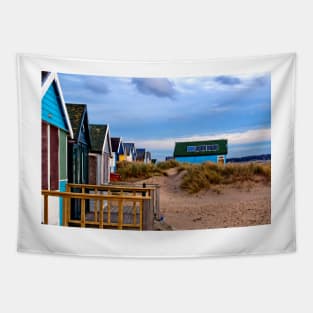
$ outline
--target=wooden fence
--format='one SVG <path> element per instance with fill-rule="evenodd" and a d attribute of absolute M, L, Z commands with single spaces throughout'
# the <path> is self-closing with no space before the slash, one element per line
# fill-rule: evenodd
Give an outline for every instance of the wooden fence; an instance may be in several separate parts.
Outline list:
<path fill-rule="evenodd" d="M 137 189 L 139 192 L 142 188 L 142 191 L 150 189 L 149 190 L 149 196 L 151 197 L 150 201 L 150 205 L 153 209 L 154 217 L 157 219 L 161 218 L 160 217 L 160 185 L 156 184 L 151 184 L 143 183 L 142 185 L 136 184 L 131 184 L 131 185 L 127 182 L 112 182 L 107 186 L 110 188 L 117 188 L 114 190 L 127 190 L 127 188 L 130 188 Z"/>
<path fill-rule="evenodd" d="M 44 198 L 44 224 L 48 224 L 48 197 L 61 197 L 63 205 L 63 226 L 69 226 L 92 227 L 106 228 L 129 229 L 149 230 L 153 229 L 153 222 L 159 211 L 158 206 L 159 203 L 157 189 L 154 187 L 142 187 L 130 185 L 123 185 L 121 186 L 113 185 L 67 184 L 65 192 L 42 190 L 42 194 Z M 80 210 L 80 219 L 74 219 L 71 215 L 71 207 L 72 199 L 78 199 Z M 92 205 L 92 211 L 89 209 Z"/>

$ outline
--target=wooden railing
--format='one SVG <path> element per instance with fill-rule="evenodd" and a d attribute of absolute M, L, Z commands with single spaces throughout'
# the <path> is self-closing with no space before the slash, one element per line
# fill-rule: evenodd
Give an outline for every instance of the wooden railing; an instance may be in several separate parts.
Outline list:
<path fill-rule="evenodd" d="M 161 218 L 160 217 L 160 185 L 156 184 L 152 184 L 144 183 L 140 185 L 135 183 L 130 185 L 128 182 L 124 182 L 118 181 L 120 182 L 111 182 L 110 185 L 102 185 L 109 189 L 110 190 L 122 190 L 126 193 L 126 190 L 137 190 L 138 193 L 149 190 L 148 194 L 151 198 L 150 203 L 150 207 L 154 208 L 153 209 L 154 217 L 157 219 Z"/>
<path fill-rule="evenodd" d="M 76 192 L 78 191 L 83 193 L 92 191 L 96 193 L 101 192 L 107 192 L 107 194 L 124 195 L 142 196 L 146 196 L 150 197 L 149 203 L 148 205 L 151 210 L 152 208 L 153 216 L 154 218 L 159 219 L 160 217 L 160 186 L 156 184 L 147 184 L 145 183 L 141 185 L 132 184 L 120 182 L 116 182 L 116 183 L 104 185 L 80 184 L 75 184 L 71 183 L 67 184 L 67 190 L 65 191 L 72 192 L 72 191 Z"/>
<path fill-rule="evenodd" d="M 48 197 L 61 197 L 63 200 L 63 225 L 65 226 L 74 225 L 82 227 L 117 228 L 117 229 L 132 228 L 141 230 L 146 229 L 151 229 L 151 225 L 149 225 L 149 216 L 151 209 L 150 204 L 151 198 L 149 188 L 134 188 L 128 187 L 123 189 L 99 185 L 86 185 L 68 184 L 66 192 L 42 190 L 42 194 L 44 198 L 44 216 L 43 220 L 44 224 L 48 224 L 48 213 L 49 209 L 48 204 Z M 79 220 L 71 218 L 71 199 L 80 199 L 80 218 Z M 132 202 L 132 209 L 133 219 L 131 223 L 124 223 L 124 206 L 125 202 Z M 86 219 L 86 201 L 93 200 L 95 205 L 94 208 L 94 216 L 92 220 Z M 113 201 L 118 203 L 117 209 L 115 213 L 117 213 L 117 221 L 112 221 L 111 216 L 113 210 L 112 203 Z M 71 188 L 81 188 L 81 192 L 71 192 Z M 137 203 L 139 206 L 139 221 L 137 221 Z M 87 193 L 87 191 L 93 190 L 96 194 Z M 98 193 L 102 191 L 107 191 L 107 194 Z M 114 195 L 114 191 L 121 191 Z M 136 194 L 141 191 L 141 195 Z M 132 191 L 132 195 L 128 194 Z"/>

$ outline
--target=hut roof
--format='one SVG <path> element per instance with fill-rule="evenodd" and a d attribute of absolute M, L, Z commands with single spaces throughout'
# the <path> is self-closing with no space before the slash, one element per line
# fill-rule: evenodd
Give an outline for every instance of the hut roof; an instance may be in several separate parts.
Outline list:
<path fill-rule="evenodd" d="M 134 154 L 135 150 L 135 144 L 133 143 L 124 143 L 125 150 L 127 155 L 130 155 L 131 150 Z"/>
<path fill-rule="evenodd" d="M 144 160 L 145 158 L 145 154 L 146 152 L 144 148 L 139 148 L 137 149 L 136 150 L 136 159 L 139 160 Z"/>
<path fill-rule="evenodd" d="M 107 125 L 89 125 L 89 131 L 91 142 L 91 151 L 94 152 L 101 153 L 103 149 L 103 147 L 105 140 L 108 127 Z"/>
<path fill-rule="evenodd" d="M 70 119 L 73 131 L 74 139 L 76 139 L 77 140 L 79 135 L 81 126 L 83 121 L 82 121 L 87 108 L 85 104 L 75 104 L 67 103 L 66 105 L 68 114 Z"/>
<path fill-rule="evenodd" d="M 112 152 L 118 152 L 118 150 L 121 139 L 120 137 L 111 137 Z"/>

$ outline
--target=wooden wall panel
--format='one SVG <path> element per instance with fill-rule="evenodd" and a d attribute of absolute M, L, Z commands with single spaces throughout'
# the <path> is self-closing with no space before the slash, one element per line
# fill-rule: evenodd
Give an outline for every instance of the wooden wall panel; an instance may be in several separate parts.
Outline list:
<path fill-rule="evenodd" d="M 48 189 L 48 125 L 44 122 L 42 122 L 41 125 L 41 188 L 44 189 Z"/>
<path fill-rule="evenodd" d="M 53 190 L 58 190 L 59 188 L 59 143 L 58 128 L 51 125 L 50 126 L 50 189 Z"/>

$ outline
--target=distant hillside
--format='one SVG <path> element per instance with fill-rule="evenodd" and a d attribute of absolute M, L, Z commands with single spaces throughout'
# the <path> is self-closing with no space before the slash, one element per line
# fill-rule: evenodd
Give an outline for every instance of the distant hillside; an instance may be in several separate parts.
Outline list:
<path fill-rule="evenodd" d="M 255 155 L 242 157 L 234 158 L 227 158 L 226 162 L 228 163 L 231 162 L 236 163 L 241 162 L 258 161 L 267 161 L 271 160 L 271 154 L 265 154 L 261 155 Z"/>

